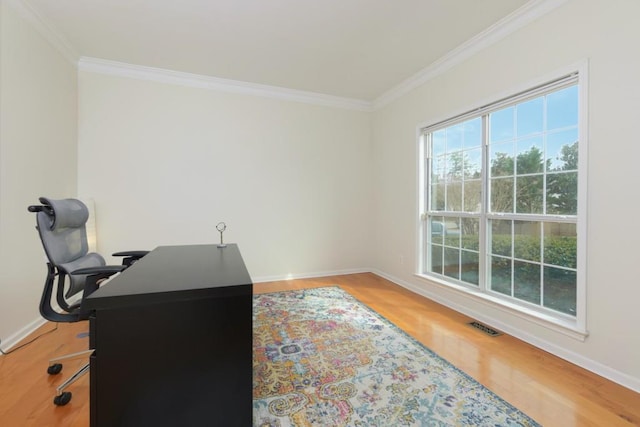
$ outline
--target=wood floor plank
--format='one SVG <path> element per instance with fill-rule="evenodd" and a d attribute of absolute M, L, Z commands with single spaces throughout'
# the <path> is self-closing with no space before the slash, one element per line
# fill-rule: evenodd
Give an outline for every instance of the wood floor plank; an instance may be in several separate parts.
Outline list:
<path fill-rule="evenodd" d="M 338 285 L 439 355 L 544 425 L 564 427 L 579 426 L 617 427 L 640 426 L 640 394 L 634 392 L 508 335 L 490 337 L 467 325 L 469 318 L 370 273 L 292 280 L 254 284 L 254 293 Z M 54 332 L 46 333 L 29 345 L 6 356 L 0 356 L 0 427 L 42 427 L 46 426 L 87 427 L 89 423 L 89 379 L 87 375 L 70 387 L 74 399 L 65 407 L 56 407 L 52 402 L 57 384 L 81 365 L 82 361 L 70 362 L 59 376 L 50 376 L 45 373 L 49 358 L 86 349 L 89 342 L 85 335 L 89 325 L 84 322 L 73 324 L 60 324 Z M 53 329 L 54 324 L 49 323 L 34 332 L 29 339 Z"/>

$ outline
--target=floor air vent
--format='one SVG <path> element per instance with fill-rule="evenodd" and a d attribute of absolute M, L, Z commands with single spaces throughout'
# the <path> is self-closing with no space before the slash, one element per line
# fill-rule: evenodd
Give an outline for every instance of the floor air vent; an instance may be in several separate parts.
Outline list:
<path fill-rule="evenodd" d="M 488 335 L 493 337 L 497 336 L 502 335 L 502 333 L 483 324 L 476 321 L 474 321 L 467 323 L 471 326 L 483 332 Z"/>

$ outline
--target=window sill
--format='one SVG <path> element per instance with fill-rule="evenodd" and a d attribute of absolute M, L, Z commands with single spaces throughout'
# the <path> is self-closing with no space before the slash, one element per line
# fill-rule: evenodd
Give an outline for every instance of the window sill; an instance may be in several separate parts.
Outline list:
<path fill-rule="evenodd" d="M 416 273 L 417 277 L 424 281 L 464 295 L 475 301 L 499 310 L 505 313 L 516 316 L 522 319 L 580 341 L 585 341 L 588 334 L 585 328 L 581 328 L 577 320 L 567 316 L 566 318 L 544 313 L 492 295 L 466 286 L 449 283 L 438 278 L 422 274 Z"/>

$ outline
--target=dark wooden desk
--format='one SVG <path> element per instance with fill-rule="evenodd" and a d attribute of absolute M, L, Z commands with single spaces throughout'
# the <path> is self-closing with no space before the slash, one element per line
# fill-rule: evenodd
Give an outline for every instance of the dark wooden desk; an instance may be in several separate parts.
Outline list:
<path fill-rule="evenodd" d="M 87 307 L 94 311 L 90 321 L 90 346 L 95 350 L 90 362 L 91 427 L 146 426 L 251 426 L 252 419 L 252 283 L 237 245 L 231 243 L 225 248 L 218 248 L 214 245 L 160 246 L 84 300 Z"/>

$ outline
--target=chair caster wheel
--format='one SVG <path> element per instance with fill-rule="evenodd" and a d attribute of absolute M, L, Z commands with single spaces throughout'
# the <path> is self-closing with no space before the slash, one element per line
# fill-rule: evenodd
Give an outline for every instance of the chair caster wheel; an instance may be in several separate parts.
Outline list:
<path fill-rule="evenodd" d="M 59 364 L 55 364 L 48 367 L 47 372 L 48 374 L 52 375 L 59 374 L 62 370 L 63 367 L 62 364 L 57 363 Z"/>
<path fill-rule="evenodd" d="M 71 400 L 72 394 L 71 392 L 64 392 L 60 395 L 54 397 L 53 403 L 57 406 L 63 406 L 67 404 Z"/>

